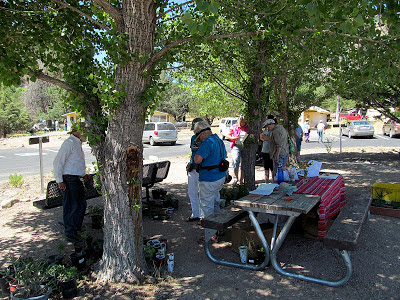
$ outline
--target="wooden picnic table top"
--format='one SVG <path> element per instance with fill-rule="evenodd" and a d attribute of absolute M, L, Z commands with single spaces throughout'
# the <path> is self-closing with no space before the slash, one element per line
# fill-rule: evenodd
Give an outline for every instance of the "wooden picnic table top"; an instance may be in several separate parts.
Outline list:
<path fill-rule="evenodd" d="M 319 202 L 321 197 L 317 195 L 301 194 L 294 194 L 290 196 L 286 195 L 285 191 L 275 191 L 270 195 L 262 195 L 250 194 L 240 199 L 235 201 L 235 205 L 240 207 L 245 210 L 249 211 L 260 212 L 264 212 L 284 215 L 295 216 L 299 215 L 303 213 L 306 214 Z M 288 201 L 291 197 L 293 200 Z"/>

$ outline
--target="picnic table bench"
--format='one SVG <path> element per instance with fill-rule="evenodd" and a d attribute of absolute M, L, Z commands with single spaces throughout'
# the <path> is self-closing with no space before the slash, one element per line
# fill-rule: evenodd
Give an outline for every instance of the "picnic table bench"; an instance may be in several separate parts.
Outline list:
<path fill-rule="evenodd" d="M 372 201 L 372 197 L 365 197 L 361 196 L 350 202 L 348 201 L 334 221 L 323 241 L 325 246 L 341 250 L 352 251 L 356 250 L 362 227 L 369 215 L 369 211 Z"/>
<path fill-rule="evenodd" d="M 170 161 L 157 161 L 159 162 L 155 162 L 144 164 L 143 167 L 143 172 L 142 185 L 146 190 L 146 196 L 145 198 L 147 202 L 148 202 L 150 198 L 150 194 L 149 192 L 150 188 L 154 186 L 155 183 L 158 183 L 163 181 L 168 175 L 170 167 Z"/>
<path fill-rule="evenodd" d="M 146 198 L 149 199 L 149 190 L 155 183 L 162 182 L 167 176 L 169 171 L 170 165 L 170 161 L 162 161 L 145 164 L 143 166 L 143 174 L 142 185 L 146 190 Z M 51 181 L 47 184 L 46 199 L 35 201 L 33 203 L 34 206 L 41 209 L 48 209 L 57 207 L 62 206 L 63 202 L 63 198 L 62 193 L 57 184 L 55 180 Z M 89 181 L 85 181 L 82 179 L 84 184 L 86 199 L 89 199 L 101 196 L 97 189 L 94 185 L 93 177 L 93 173 Z"/>
<path fill-rule="evenodd" d="M 345 204 L 329 229 L 325 237 L 322 239 L 326 247 L 339 250 L 344 262 L 346 269 L 345 275 L 340 279 L 336 281 L 330 281 L 312 277 L 297 274 L 285 271 L 281 267 L 277 262 L 276 257 L 277 252 L 289 230 L 290 226 L 288 226 L 283 235 L 279 235 L 275 245 L 276 229 L 278 218 L 275 220 L 273 236 L 271 242 L 271 261 L 274 268 L 283 275 L 330 286 L 336 287 L 345 284 L 350 278 L 352 274 L 352 266 L 350 257 L 347 251 L 352 251 L 356 250 L 362 227 L 369 215 L 369 209 L 372 201 L 372 197 L 360 197 L 357 199 L 353 199 Z M 212 261 L 218 264 L 254 270 L 261 270 L 267 266 L 270 258 L 267 250 L 265 252 L 265 261 L 259 265 L 250 265 L 216 259 L 210 252 L 210 241 L 212 236 L 216 230 L 224 230 L 248 214 L 254 226 L 258 236 L 263 244 L 265 249 L 268 249 L 268 244 L 265 248 L 265 239 L 257 222 L 252 211 L 247 212 L 236 207 L 229 207 L 221 210 L 205 218 L 201 221 L 201 225 L 205 228 L 205 241 L 204 246 L 206 254 Z"/>
<path fill-rule="evenodd" d="M 42 200 L 38 200 L 33 202 L 34 206 L 40 209 L 49 209 L 61 206 L 63 205 L 63 197 L 62 192 L 59 188 L 57 183 L 55 180 L 48 182 L 46 192 L 46 198 Z M 90 179 L 86 181 L 82 179 L 84 186 L 85 191 L 86 199 L 90 199 L 95 198 L 101 196 L 94 184 L 93 176 L 96 174 L 89 174 L 91 175 Z"/>

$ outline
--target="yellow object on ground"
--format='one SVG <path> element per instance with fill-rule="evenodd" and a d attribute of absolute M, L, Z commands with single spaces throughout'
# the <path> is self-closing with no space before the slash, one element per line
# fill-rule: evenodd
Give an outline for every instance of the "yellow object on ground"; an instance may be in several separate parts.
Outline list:
<path fill-rule="evenodd" d="M 393 184 L 387 183 L 375 182 L 371 187 L 371 194 L 373 195 L 373 199 L 389 201 L 394 202 L 400 202 L 400 184 Z"/>

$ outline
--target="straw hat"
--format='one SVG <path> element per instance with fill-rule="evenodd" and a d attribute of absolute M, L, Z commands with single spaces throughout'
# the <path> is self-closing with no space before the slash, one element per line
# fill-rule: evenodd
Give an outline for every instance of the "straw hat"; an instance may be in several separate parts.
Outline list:
<path fill-rule="evenodd" d="M 197 122 L 194 127 L 194 132 L 197 136 L 198 135 L 202 132 L 207 130 L 211 130 L 210 126 L 206 121 L 202 120 L 202 121 Z"/>
<path fill-rule="evenodd" d="M 202 118 L 195 118 L 192 122 L 191 129 L 193 132 L 194 128 L 194 127 L 197 122 L 204 121 Z"/>

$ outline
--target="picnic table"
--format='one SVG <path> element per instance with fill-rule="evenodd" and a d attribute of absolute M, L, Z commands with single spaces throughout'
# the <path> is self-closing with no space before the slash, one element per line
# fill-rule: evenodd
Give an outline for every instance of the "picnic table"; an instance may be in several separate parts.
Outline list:
<path fill-rule="evenodd" d="M 346 249 L 340 249 L 340 253 L 346 267 L 346 272 L 342 279 L 334 281 L 326 280 L 294 273 L 283 270 L 277 260 L 277 254 L 296 218 L 303 214 L 307 214 L 314 206 L 319 205 L 319 221 L 318 223 L 319 237 L 324 237 L 326 234 L 326 224 L 329 219 L 338 214 L 345 203 L 345 191 L 343 177 L 338 174 L 332 174 L 326 175 L 322 174 L 318 177 L 310 178 L 306 181 L 298 181 L 296 185 L 298 189 L 296 193 L 288 196 L 286 190 L 275 190 L 271 195 L 264 195 L 250 194 L 234 202 L 235 206 L 247 212 L 253 226 L 265 250 L 265 261 L 258 265 L 241 264 L 234 262 L 220 260 L 213 257 L 209 249 L 210 237 L 213 229 L 218 229 L 215 223 L 232 224 L 231 219 L 240 217 L 240 211 L 235 213 L 231 210 L 229 213 L 217 212 L 215 216 L 209 217 L 202 221 L 202 224 L 205 228 L 206 241 L 205 242 L 205 250 L 210 259 L 219 264 L 236 267 L 254 270 L 261 270 L 270 262 L 275 270 L 283 275 L 330 286 L 339 286 L 344 284 L 350 279 L 352 272 L 351 261 Z M 254 213 L 268 213 L 276 216 L 274 223 L 273 233 L 270 246 L 266 241 L 256 217 Z M 277 237 L 278 219 L 284 216 L 288 218 Z M 223 220 L 225 216 L 225 220 L 212 223 L 210 219 L 217 220 Z"/>
<path fill-rule="evenodd" d="M 346 273 L 343 278 L 336 281 L 325 280 L 309 276 L 301 275 L 283 270 L 277 260 L 277 254 L 296 218 L 302 214 L 307 214 L 315 205 L 319 205 L 318 237 L 324 238 L 326 234 L 326 225 L 328 220 L 339 213 L 341 208 L 345 203 L 345 191 L 343 177 L 338 174 L 323 174 L 320 176 L 309 178 L 307 181 L 299 180 L 295 186 L 299 189 L 291 196 L 287 196 L 286 191 L 277 191 L 268 196 L 257 195 L 251 194 L 235 201 L 235 205 L 247 211 L 254 227 L 259 228 L 258 222 L 254 215 L 254 212 L 259 212 L 272 214 L 276 216 L 274 224 L 274 231 L 270 247 L 264 248 L 266 249 L 270 251 L 270 260 L 272 265 L 276 271 L 283 275 L 309 281 L 331 286 L 338 286 L 343 284 L 348 281 L 352 272 L 349 254 L 344 250 L 340 252 L 346 268 Z M 278 237 L 276 237 L 279 216 L 286 216 L 288 217 Z"/>

